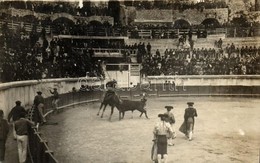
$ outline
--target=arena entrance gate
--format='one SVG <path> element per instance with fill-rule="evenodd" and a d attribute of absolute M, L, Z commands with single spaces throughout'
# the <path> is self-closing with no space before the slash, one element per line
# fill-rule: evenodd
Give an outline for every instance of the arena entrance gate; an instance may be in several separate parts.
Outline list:
<path fill-rule="evenodd" d="M 127 88 L 136 86 L 139 82 L 140 83 L 141 78 L 140 77 L 140 64 L 106 64 L 105 69 L 106 82 L 113 79 L 117 80 L 118 84 L 119 87 L 123 88 Z"/>

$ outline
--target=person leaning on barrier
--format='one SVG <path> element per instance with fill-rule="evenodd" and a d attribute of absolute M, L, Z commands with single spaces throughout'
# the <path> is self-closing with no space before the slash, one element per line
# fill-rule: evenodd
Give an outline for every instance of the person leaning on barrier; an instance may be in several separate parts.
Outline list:
<path fill-rule="evenodd" d="M 46 121 L 45 117 L 44 116 L 44 99 L 42 95 L 42 92 L 40 91 L 38 91 L 37 94 L 34 99 L 34 106 L 36 110 L 37 108 L 37 111 L 35 113 L 37 117 L 36 119 L 37 123 L 45 123 Z"/>
<path fill-rule="evenodd" d="M 14 124 L 16 133 L 17 135 L 17 139 L 18 153 L 19 163 L 25 163 L 27 158 L 27 154 L 28 138 L 28 126 L 31 125 L 35 125 L 35 123 L 34 122 L 29 120 L 25 118 L 26 114 L 27 113 L 21 113 L 20 119 L 16 121 L 15 122 Z"/>
<path fill-rule="evenodd" d="M 5 146 L 7 138 L 9 131 L 9 126 L 7 120 L 3 119 L 4 118 L 4 114 L 3 110 L 0 110 L 0 163 L 3 163 L 5 158 Z"/>
<path fill-rule="evenodd" d="M 54 88 L 52 92 L 50 89 L 50 93 L 53 94 L 52 105 L 54 113 L 58 112 L 57 111 L 58 104 L 59 100 L 59 94 L 57 90 L 57 88 Z"/>
<path fill-rule="evenodd" d="M 25 111 L 24 107 L 21 106 L 21 101 L 16 101 L 15 104 L 16 102 L 16 106 L 13 108 L 12 109 L 8 115 L 8 121 L 9 123 L 12 117 L 13 123 L 14 126 L 14 123 L 15 121 L 20 119 L 21 114 L 26 113 L 26 109 Z M 14 127 L 13 125 L 13 135 L 15 140 L 16 140 L 16 133 Z"/>
<path fill-rule="evenodd" d="M 157 143 L 157 159 L 158 163 L 167 163 L 168 154 L 167 151 L 167 134 L 172 135 L 173 133 L 172 129 L 170 125 L 166 120 L 167 120 L 168 116 L 167 114 L 160 114 L 157 116 L 161 118 L 159 119 L 162 120 L 155 125 L 153 133 L 154 133 L 155 140 Z"/>

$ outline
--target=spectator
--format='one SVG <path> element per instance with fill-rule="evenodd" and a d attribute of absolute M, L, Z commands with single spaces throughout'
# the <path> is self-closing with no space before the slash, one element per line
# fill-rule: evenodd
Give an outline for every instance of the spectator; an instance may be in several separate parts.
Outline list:
<path fill-rule="evenodd" d="M 5 159 L 5 146 L 7 138 L 9 131 L 9 126 L 7 120 L 3 119 L 4 118 L 4 114 L 3 110 L 0 110 L 0 163 L 3 163 Z"/>
<path fill-rule="evenodd" d="M 18 151 L 19 163 L 25 163 L 27 158 L 27 154 L 28 138 L 28 125 L 35 125 L 35 123 L 34 122 L 27 119 L 25 119 L 25 113 L 21 113 L 19 120 L 15 121 L 15 130 L 17 134 L 17 141 Z"/>
<path fill-rule="evenodd" d="M 35 108 L 34 116 L 35 114 L 34 118 L 35 117 L 33 121 L 37 123 L 45 123 L 46 121 L 45 117 L 44 116 L 44 98 L 42 97 L 42 93 L 41 91 L 37 91 L 37 94 L 34 99 L 34 110 Z"/>
<path fill-rule="evenodd" d="M 57 88 L 54 88 L 52 92 L 50 89 L 50 93 L 53 94 L 52 99 L 53 97 L 52 101 L 52 105 L 54 113 L 57 113 L 57 108 L 59 100 L 59 94 L 57 90 Z"/>
<path fill-rule="evenodd" d="M 148 41 L 147 48 L 148 55 L 150 52 L 151 54 L 151 45 Z"/>
<path fill-rule="evenodd" d="M 12 117 L 13 123 L 13 135 L 15 140 L 17 139 L 16 132 L 14 126 L 15 121 L 19 120 L 21 116 L 22 115 L 26 113 L 26 109 L 25 111 L 24 107 L 21 106 L 21 101 L 16 101 L 15 104 L 16 102 L 16 106 L 13 108 L 12 109 L 8 115 L 8 121 L 9 123 Z"/>

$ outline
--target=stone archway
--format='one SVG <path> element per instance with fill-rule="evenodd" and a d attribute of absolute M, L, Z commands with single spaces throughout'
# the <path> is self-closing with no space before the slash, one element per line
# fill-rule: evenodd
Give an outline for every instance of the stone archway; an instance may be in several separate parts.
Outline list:
<path fill-rule="evenodd" d="M 54 21 L 60 18 L 64 18 L 72 21 L 73 23 L 74 21 L 74 25 L 75 24 L 77 20 L 71 15 L 66 13 L 56 13 L 51 16 L 51 20 Z"/>
<path fill-rule="evenodd" d="M 175 28 L 182 29 L 186 29 L 190 28 L 191 25 L 190 24 L 187 20 L 183 19 L 177 19 L 174 23 L 173 27 Z"/>
<path fill-rule="evenodd" d="M 205 20 L 200 23 L 205 26 L 207 28 L 217 28 L 221 26 L 219 22 L 216 18 L 206 18 Z"/>
<path fill-rule="evenodd" d="M 75 24 L 72 20 L 65 17 L 60 17 L 54 20 L 53 21 L 54 24 L 59 24 L 62 25 L 60 24 L 70 25 L 71 26 Z"/>
<path fill-rule="evenodd" d="M 27 22 L 35 22 L 39 20 L 38 17 L 35 16 L 35 15 L 29 14 L 31 15 L 25 15 L 23 16 L 23 20 Z"/>

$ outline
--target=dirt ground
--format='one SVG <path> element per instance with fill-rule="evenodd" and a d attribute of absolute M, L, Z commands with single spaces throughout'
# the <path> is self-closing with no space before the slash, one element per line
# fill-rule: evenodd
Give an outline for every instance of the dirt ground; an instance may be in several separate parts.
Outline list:
<path fill-rule="evenodd" d="M 176 120 L 177 137 L 174 141 L 175 145 L 168 147 L 169 163 L 254 163 L 259 163 L 260 141 L 260 99 L 252 98 L 206 97 L 173 97 L 169 98 L 149 98 L 147 104 L 148 115 L 150 119 L 143 117 L 139 118 L 139 112 L 135 111 L 131 119 L 131 112 L 127 112 L 124 120 L 118 121 L 118 112 L 115 108 L 111 123 L 107 120 L 110 113 L 110 108 L 107 108 L 104 118 L 102 119 L 96 115 L 99 107 L 99 103 L 90 104 L 68 109 L 57 115 L 51 117 L 50 121 L 54 121 L 60 123 L 57 125 L 46 125 L 41 129 L 44 136 L 47 137 L 50 147 L 54 152 L 56 158 L 62 163 L 151 163 L 151 151 L 153 134 L 152 133 L 154 125 L 159 119 L 157 115 L 166 111 L 164 105 L 170 105 L 174 106 L 174 112 Z M 193 141 L 188 141 L 184 135 L 177 130 L 183 122 L 184 110 L 188 101 L 196 102 L 194 106 L 197 110 L 198 116 L 196 119 Z"/>

